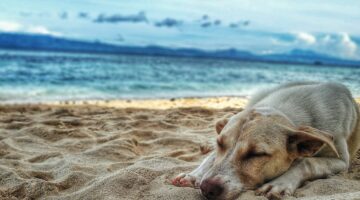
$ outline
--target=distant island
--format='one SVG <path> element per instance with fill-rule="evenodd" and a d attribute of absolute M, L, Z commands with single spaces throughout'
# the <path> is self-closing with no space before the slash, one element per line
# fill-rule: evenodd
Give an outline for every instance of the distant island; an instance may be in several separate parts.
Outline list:
<path fill-rule="evenodd" d="M 360 66 L 360 60 L 348 60 L 317 53 L 317 52 L 299 49 L 295 49 L 287 53 L 277 54 L 258 55 L 250 52 L 236 49 L 225 49 L 209 51 L 200 49 L 188 48 L 171 48 L 159 46 L 134 46 L 116 45 L 99 42 L 92 42 L 69 39 L 46 35 L 34 34 L 10 33 L 0 33 L 0 49 L 43 51 L 74 52 L 94 53 L 115 54 L 134 54 L 139 55 L 162 56 L 185 57 L 208 58 L 215 58 L 230 59 L 246 61 L 269 62 L 320 65 L 333 65 Z"/>

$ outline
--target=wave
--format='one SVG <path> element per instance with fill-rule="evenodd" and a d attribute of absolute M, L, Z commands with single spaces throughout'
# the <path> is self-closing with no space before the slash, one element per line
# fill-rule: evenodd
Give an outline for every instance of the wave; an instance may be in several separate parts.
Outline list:
<path fill-rule="evenodd" d="M 225 60 L 161 57 L 118 55 L 111 55 L 51 53 L 30 53 L 13 52 L 6 54 L 0 54 L 0 102 L 22 102 L 68 100 L 101 99 L 154 98 L 195 97 L 214 96 L 247 96 L 259 89 L 291 81 L 335 81 L 340 82 L 348 86 L 355 96 L 360 96 L 360 68 L 340 66 L 318 66 L 247 62 Z"/>

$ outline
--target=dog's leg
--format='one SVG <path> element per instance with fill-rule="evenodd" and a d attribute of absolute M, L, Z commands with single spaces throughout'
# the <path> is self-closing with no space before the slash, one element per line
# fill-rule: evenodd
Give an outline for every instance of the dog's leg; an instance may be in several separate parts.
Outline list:
<path fill-rule="evenodd" d="M 191 187 L 198 188 L 200 183 L 201 179 L 206 172 L 212 167 L 215 159 L 216 152 L 212 152 L 209 156 L 205 158 L 203 162 L 201 163 L 199 167 L 198 167 L 194 170 L 188 174 L 184 173 L 182 173 L 177 176 L 172 180 L 172 184 L 176 186 L 183 187 Z"/>
<path fill-rule="evenodd" d="M 303 158 L 295 162 L 289 170 L 282 175 L 260 187 L 257 191 L 257 194 L 264 195 L 269 198 L 280 198 L 284 195 L 292 195 L 299 186 L 305 181 L 320 178 L 343 171 L 347 170 L 349 166 L 349 154 L 347 148 L 346 141 L 342 139 L 338 144 L 340 156 L 340 158 L 313 157 L 309 157 Z"/>

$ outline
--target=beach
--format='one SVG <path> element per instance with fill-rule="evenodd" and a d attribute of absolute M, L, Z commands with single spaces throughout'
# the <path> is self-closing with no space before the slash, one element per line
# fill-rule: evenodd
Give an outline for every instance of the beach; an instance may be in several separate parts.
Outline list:
<path fill-rule="evenodd" d="M 236 200 L 267 200 L 265 196 L 256 196 L 253 188 L 277 180 L 262 187 L 267 196 L 293 193 L 296 187 L 303 183 L 287 200 L 360 200 L 360 150 L 353 152 L 358 136 L 350 135 L 355 123 L 355 109 L 348 97 L 352 95 L 360 106 L 360 25 L 360 1 L 272 1 L 196 1 L 192 0 L 152 1 L 96 1 L 92 0 L 70 1 L 19 0 L 7 1 L 2 0 L 0 7 L 0 200 L 197 200 L 229 198 L 240 193 Z M 351 155 L 354 159 L 349 163 L 344 148 L 347 141 Z M 204 160 L 205 164 L 189 176 L 183 176 L 195 170 Z M 347 171 L 323 177 L 347 167 Z M 195 188 L 174 186 L 193 184 Z M 320 159 L 301 156 L 324 156 Z M 246 110 L 233 118 L 228 117 Z M 251 97 L 253 105 L 247 105 Z"/>
<path fill-rule="evenodd" d="M 5 104 L 0 106 L 0 199 L 151 199 L 203 199 L 199 190 L 188 188 L 183 188 L 172 186 L 169 180 L 181 172 L 189 172 L 197 166 L 208 154 L 212 150 L 216 135 L 214 127 L 215 122 L 226 114 L 240 112 L 248 100 L 240 97 L 214 97 L 212 98 L 190 98 L 135 100 L 83 101 L 54 102 L 38 104 Z M 293 196 L 285 199 L 360 199 L 360 151 L 352 162 L 348 173 L 344 173 L 306 183 Z M 254 195 L 253 191 L 247 191 L 237 199 L 267 199 Z"/>

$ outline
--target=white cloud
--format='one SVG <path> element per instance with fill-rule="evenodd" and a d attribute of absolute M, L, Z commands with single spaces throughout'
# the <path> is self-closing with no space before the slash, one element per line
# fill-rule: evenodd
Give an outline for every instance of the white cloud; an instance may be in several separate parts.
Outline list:
<path fill-rule="evenodd" d="M 322 51 L 331 55 L 338 56 L 345 58 L 359 58 L 360 56 L 359 54 L 358 56 L 358 48 L 356 44 L 347 33 L 339 33 L 341 34 L 333 35 L 328 35 L 322 36 L 319 40 L 319 44 L 317 45 L 317 49 L 322 50 Z"/>
<path fill-rule="evenodd" d="M 0 22 L 0 31 L 9 32 L 19 31 L 23 26 L 20 24 L 15 22 L 1 21 Z"/>
<path fill-rule="evenodd" d="M 62 34 L 58 32 L 51 31 L 47 28 L 43 26 L 41 26 L 35 25 L 37 26 L 31 25 L 23 25 L 19 23 L 15 22 L 7 21 L 0 21 L 0 31 L 7 32 L 16 32 L 31 33 L 48 35 L 61 36 Z"/>
<path fill-rule="evenodd" d="M 340 43 L 342 48 L 344 48 L 344 53 L 350 56 L 355 56 L 355 55 L 357 51 L 357 46 L 355 42 L 353 41 L 352 40 L 348 34 L 346 33 L 342 33 L 341 36 L 341 41 Z"/>
<path fill-rule="evenodd" d="M 301 42 L 303 42 L 310 45 L 316 43 L 316 37 L 308 33 L 304 32 L 297 32 L 299 33 L 295 33 L 295 35 L 298 41 L 299 40 Z"/>
<path fill-rule="evenodd" d="M 276 45 L 280 45 L 285 48 L 296 48 L 312 50 L 320 53 L 342 58 L 349 59 L 360 59 L 360 52 L 356 43 L 353 41 L 348 33 L 329 34 L 323 35 L 319 34 L 317 35 L 305 32 L 297 32 L 292 35 L 296 38 L 291 41 L 282 41 L 278 42 L 277 40 L 272 40 L 272 43 Z"/>
<path fill-rule="evenodd" d="M 61 36 L 62 34 L 60 33 L 51 31 L 46 28 L 47 27 L 41 26 L 29 26 L 26 30 L 25 32 L 40 34 L 48 35 Z"/>

